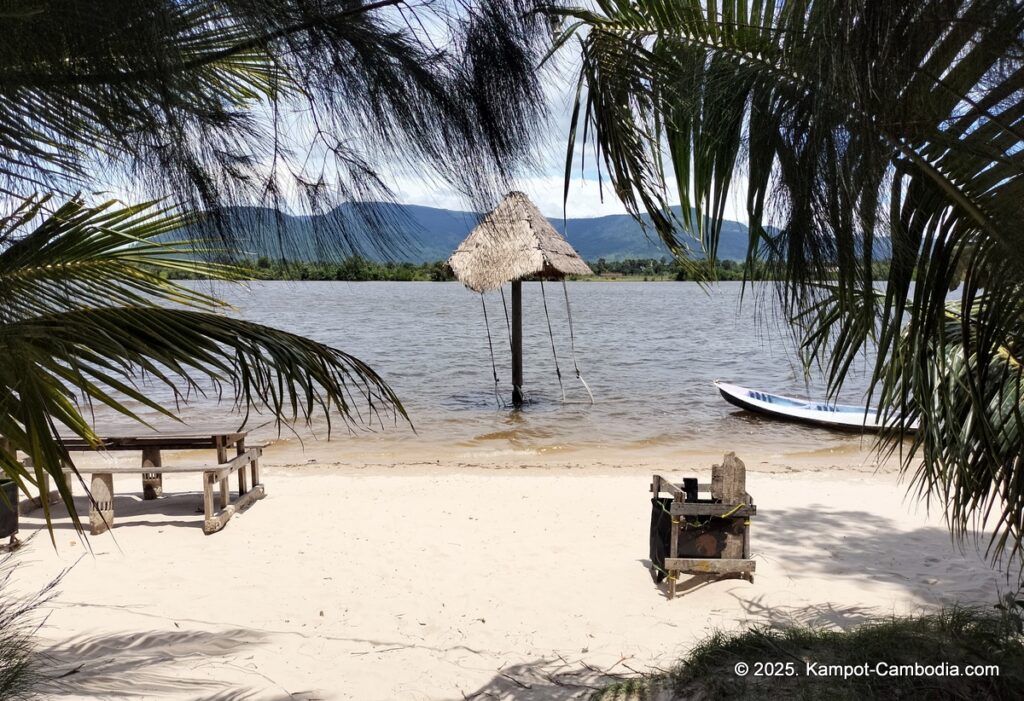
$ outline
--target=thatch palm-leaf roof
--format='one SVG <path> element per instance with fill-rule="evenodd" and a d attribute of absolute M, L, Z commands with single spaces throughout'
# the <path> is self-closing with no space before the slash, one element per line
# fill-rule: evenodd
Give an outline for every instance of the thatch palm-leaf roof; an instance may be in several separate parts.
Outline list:
<path fill-rule="evenodd" d="M 500 288 L 504 283 L 532 276 L 557 279 L 570 275 L 593 275 L 592 271 L 573 248 L 554 228 L 523 192 L 510 192 L 496 208 L 486 215 L 450 257 L 448 263 L 458 280 L 472 290 L 480 292 Z"/>

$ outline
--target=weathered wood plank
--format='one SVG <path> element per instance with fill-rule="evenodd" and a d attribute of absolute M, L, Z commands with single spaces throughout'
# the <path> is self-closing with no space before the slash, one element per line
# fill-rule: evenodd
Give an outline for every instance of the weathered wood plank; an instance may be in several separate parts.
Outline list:
<path fill-rule="evenodd" d="M 258 458 L 262 451 L 257 448 L 248 449 L 242 454 L 235 457 L 225 463 L 214 468 L 205 468 L 205 473 L 214 475 L 217 481 L 224 480 L 232 473 L 250 464 Z"/>
<path fill-rule="evenodd" d="M 262 452 L 262 445 L 246 448 L 239 444 L 236 449 L 237 455 L 230 460 L 226 459 L 227 444 L 218 445 L 218 456 L 225 461 L 213 468 L 208 465 L 196 466 L 165 466 L 154 463 L 152 454 L 138 466 L 105 466 L 95 469 L 103 472 L 84 469 L 78 472 L 92 475 L 91 488 L 93 502 L 90 512 L 90 525 L 92 534 L 97 535 L 112 527 L 114 518 L 113 503 L 113 475 L 117 473 L 126 474 L 147 474 L 154 467 L 159 467 L 162 472 L 201 472 L 203 477 L 204 533 L 212 533 L 222 529 L 233 514 L 265 496 L 265 487 L 259 483 L 258 460 Z M 240 473 L 240 486 L 245 487 L 243 472 L 247 466 L 253 470 L 253 488 L 243 492 L 234 504 L 230 503 L 229 475 L 234 472 Z M 218 481 L 220 486 L 220 513 L 214 509 L 214 485 Z M 44 485 L 43 493 L 51 497 L 58 495 L 57 491 L 52 492 Z M 69 466 L 64 466 L 63 471 L 65 475 L 73 474 L 74 470 Z M 24 500 L 30 505 L 36 500 Z M 25 509 L 25 501 L 18 508 Z"/>
<path fill-rule="evenodd" d="M 677 571 L 688 574 L 716 574 L 753 573 L 756 569 L 756 561 L 748 559 L 724 559 L 680 558 L 667 558 L 665 562 L 666 570 Z"/>
<path fill-rule="evenodd" d="M 162 496 L 163 490 L 162 472 L 152 469 L 162 467 L 161 449 L 159 447 L 147 446 L 142 449 L 141 466 L 144 470 L 142 474 L 143 500 L 152 500 Z"/>
<path fill-rule="evenodd" d="M 670 514 L 678 516 L 722 516 L 726 514 L 736 518 L 745 518 L 756 514 L 756 506 L 750 505 L 697 503 L 691 502 L 673 502 L 670 507 Z"/>
<path fill-rule="evenodd" d="M 679 519 L 676 515 L 671 517 L 672 522 L 670 534 L 670 541 L 669 556 L 666 560 L 666 569 L 668 573 L 668 598 L 673 599 L 676 593 L 676 584 L 678 571 L 667 564 L 670 558 L 678 558 L 679 552 Z M 685 494 L 681 492 L 674 495 L 674 499 L 671 505 L 672 508 L 683 505 L 685 498 Z"/>
<path fill-rule="evenodd" d="M 682 493 L 683 491 L 682 483 L 673 483 L 664 478 L 660 478 L 660 490 L 671 494 Z M 703 492 L 710 492 L 712 484 L 704 482 L 698 482 L 698 491 Z M 649 486 L 649 490 L 657 494 L 654 489 L 654 484 L 653 483 Z"/>
<path fill-rule="evenodd" d="M 205 518 L 203 527 L 204 533 L 208 535 L 217 532 L 222 529 L 234 514 L 246 508 L 257 500 L 262 499 L 265 495 L 265 491 L 263 485 L 256 485 L 233 504 L 229 505 L 219 513 L 215 515 L 209 515 Z"/>
<path fill-rule="evenodd" d="M 204 523 L 214 517 L 215 511 L 213 500 L 213 481 L 211 480 L 204 474 L 203 479 L 203 485 L 204 495 L 203 499 L 204 513 Z"/>
<path fill-rule="evenodd" d="M 248 448 L 244 454 L 235 457 L 225 463 L 213 467 L 209 465 L 167 465 L 161 466 L 161 473 L 182 473 L 216 471 L 223 471 L 230 472 L 244 466 L 261 454 L 261 450 L 257 448 Z M 93 468 L 79 467 L 80 474 L 92 474 L 101 471 L 108 474 L 142 474 L 145 470 L 142 466 L 122 465 L 104 465 Z M 63 469 L 65 474 L 70 474 L 74 471 L 69 466 Z"/>
<path fill-rule="evenodd" d="M 113 501 L 113 480 L 111 473 L 92 473 L 90 492 L 93 499 L 90 508 L 90 525 L 92 535 L 98 535 L 112 527 L 114 518 Z"/>
<path fill-rule="evenodd" d="M 751 528 L 748 521 L 744 528 L 742 548 L 742 558 L 750 558 L 750 532 Z M 754 507 L 754 499 L 748 494 L 746 495 L 747 503 Z"/>
<path fill-rule="evenodd" d="M 741 503 L 746 493 L 745 475 L 745 465 L 733 452 L 729 452 L 724 455 L 723 464 L 712 465 L 712 475 L 711 490 L 712 498 L 727 503 Z"/>
<path fill-rule="evenodd" d="M 239 467 L 237 472 L 238 480 L 238 489 L 239 497 L 248 491 L 246 483 L 246 475 L 245 464 Z M 241 457 L 246 451 L 244 438 L 236 443 L 236 457 Z"/>
<path fill-rule="evenodd" d="M 261 482 L 259 468 L 259 460 L 262 450 L 261 448 L 256 448 L 257 452 L 255 456 L 250 463 L 251 482 L 253 487 L 262 484 Z"/>
<path fill-rule="evenodd" d="M 106 450 L 111 451 L 141 450 L 145 447 L 156 447 L 166 450 L 216 448 L 218 444 L 226 446 L 234 445 L 238 440 L 244 439 L 248 432 L 237 432 L 211 433 L 202 434 L 198 433 L 159 433 L 131 436 L 119 436 L 103 437 L 98 448 L 83 439 L 76 437 L 67 437 L 60 439 L 67 450 L 76 451 Z"/>
<path fill-rule="evenodd" d="M 86 467 L 79 467 L 79 473 L 84 475 L 96 472 L 100 472 L 112 474 L 143 474 L 146 470 L 140 466 L 108 465 L 103 465 L 92 468 Z M 217 468 L 207 464 L 208 465 L 166 465 L 161 467 L 161 472 L 165 474 L 170 473 L 196 473 L 211 470 Z M 73 474 L 73 470 L 66 468 L 63 470 L 65 474 Z"/>

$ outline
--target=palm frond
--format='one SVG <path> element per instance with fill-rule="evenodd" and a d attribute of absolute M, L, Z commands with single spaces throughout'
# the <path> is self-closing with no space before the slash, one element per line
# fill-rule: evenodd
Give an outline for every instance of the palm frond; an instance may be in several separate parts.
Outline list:
<path fill-rule="evenodd" d="M 169 209 L 158 207 L 154 201 L 128 207 L 112 201 L 89 207 L 78 197 L 50 210 L 50 196 L 25 199 L 5 221 L 0 221 L 0 244 L 6 245 L 0 252 L 0 318 L 7 321 L 42 312 L 115 305 L 151 304 L 153 299 L 213 309 L 225 306 L 222 302 L 167 278 L 176 274 L 226 280 L 239 278 L 235 267 L 206 260 L 216 252 L 178 239 L 172 244 L 164 240 L 197 218 Z"/>
<path fill-rule="evenodd" d="M 61 437 L 71 434 L 99 444 L 85 411 L 98 404 L 144 424 L 131 402 L 173 419 L 179 403 L 208 392 L 231 401 L 243 427 L 252 412 L 269 414 L 277 423 L 325 417 L 329 436 L 335 418 L 368 425 L 409 420 L 399 399 L 375 371 L 349 354 L 303 337 L 225 315 L 225 303 L 166 278 L 160 273 L 186 272 L 222 279 L 233 279 L 235 268 L 207 262 L 160 240 L 189 219 L 151 204 L 127 207 L 111 203 L 89 208 L 76 199 L 47 212 L 47 199 L 28 201 L 0 227 L 7 246 L 0 254 L 0 372 L 0 435 L 6 439 L 6 450 L 0 450 L 0 469 L 27 493 L 47 477 L 60 478 L 63 464 L 73 464 Z M 167 387 L 175 401 L 171 407 L 152 399 L 153 386 Z M 62 479 L 53 479 L 77 524 L 72 497 Z M 19 449 L 33 460 L 28 469 L 14 458 Z"/>
<path fill-rule="evenodd" d="M 671 247 L 678 226 L 696 235 L 708 257 L 715 257 L 728 189 L 745 178 L 750 261 L 763 261 L 777 280 L 785 311 L 805 329 L 805 348 L 824 365 L 831 390 L 838 391 L 859 353 L 878 347 L 872 388 L 890 409 L 920 418 L 924 431 L 903 456 L 917 483 L 939 495 L 957 531 L 963 533 L 970 519 L 1001 503 L 996 544 L 1024 550 L 1018 456 L 1024 452 L 1009 358 L 1019 358 L 1024 311 L 1018 301 L 1024 281 L 1024 25 L 1024 4 L 1010 0 L 926 0 L 909 4 L 853 0 L 800 1 L 596 0 L 594 9 L 548 9 L 550 15 L 575 22 L 561 39 L 562 50 L 578 37 L 584 100 L 578 114 L 608 170 L 617 193 L 636 216 L 646 210 L 659 234 Z M 684 215 L 679 223 L 659 214 L 666 208 L 668 171 L 674 175 Z M 947 295 L 962 280 L 963 303 L 954 334 L 948 314 Z M 881 279 L 874 263 L 892 257 Z M 888 436 L 882 448 L 897 449 L 898 436 Z"/>
<path fill-rule="evenodd" d="M 318 210 L 345 201 L 392 201 L 386 177 L 400 171 L 449 182 L 479 205 L 490 205 L 512 176 L 530 164 L 529 146 L 545 111 L 536 66 L 549 34 L 546 25 L 531 11 L 536 0 L 502 2 L 408 3 L 401 0 L 330 0 L 314 3 L 294 0 L 99 0 L 87 3 L 59 0 L 39 4 L 34 12 L 0 14 L 0 171 L 0 190 L 23 196 L 30 192 L 133 187 L 137 194 L 158 198 L 170 193 L 195 208 L 221 213 L 228 204 L 266 204 Z M 353 222 L 337 218 L 332 229 L 317 233 L 324 249 L 350 251 L 359 225 L 381 236 L 397 234 L 392 222 L 378 213 Z M 217 217 L 212 230 L 228 244 L 234 242 L 233 229 Z"/>

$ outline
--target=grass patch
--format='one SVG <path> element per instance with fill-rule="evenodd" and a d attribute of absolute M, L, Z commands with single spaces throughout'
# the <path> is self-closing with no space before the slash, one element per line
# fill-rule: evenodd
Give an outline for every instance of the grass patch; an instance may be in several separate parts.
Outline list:
<path fill-rule="evenodd" d="M 12 561 L 13 553 L 8 553 L 0 557 L 0 701 L 25 701 L 41 698 L 40 686 L 44 680 L 42 669 L 46 663 L 35 644 L 35 636 L 42 619 L 40 608 L 48 602 L 60 580 L 60 576 L 36 594 L 25 598 L 13 595 L 10 590 L 11 578 L 15 567 Z"/>
<path fill-rule="evenodd" d="M 596 695 L 599 699 L 808 699 L 1021 699 L 1024 692 L 1024 640 L 1020 633 L 1020 610 L 999 612 L 977 609 L 955 608 L 928 615 L 894 618 L 866 624 L 846 632 L 801 627 L 782 629 L 762 627 L 736 633 L 717 632 L 697 645 L 675 668 L 664 674 L 614 684 Z M 998 666 L 998 674 L 987 670 L 979 676 L 966 676 L 967 666 Z M 746 676 L 737 674 L 735 667 L 742 662 L 749 666 Z M 834 666 L 825 677 L 814 674 L 825 666 Z"/>

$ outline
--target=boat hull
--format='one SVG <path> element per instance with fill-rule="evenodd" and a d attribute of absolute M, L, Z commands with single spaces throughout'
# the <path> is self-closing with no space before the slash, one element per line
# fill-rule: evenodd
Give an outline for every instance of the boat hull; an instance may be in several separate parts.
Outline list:
<path fill-rule="evenodd" d="M 763 392 L 717 381 L 715 385 L 724 399 L 734 406 L 763 416 L 820 427 L 853 432 L 877 432 L 891 429 L 881 421 L 875 408 L 831 404 L 821 404 Z M 917 426 L 904 427 L 905 432 L 913 432 Z"/>

